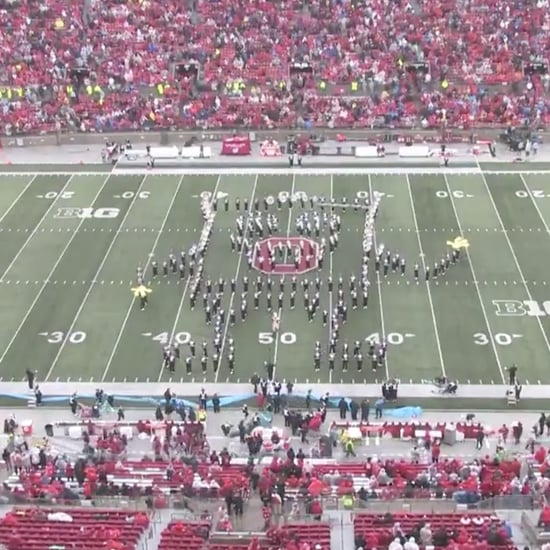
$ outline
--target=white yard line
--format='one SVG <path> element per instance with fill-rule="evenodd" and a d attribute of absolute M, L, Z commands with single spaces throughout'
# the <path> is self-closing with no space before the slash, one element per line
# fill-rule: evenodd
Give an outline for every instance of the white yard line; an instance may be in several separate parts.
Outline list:
<path fill-rule="evenodd" d="M 162 235 L 172 209 L 182 184 L 184 176 L 182 175 L 169 205 L 159 231 L 143 268 L 143 272 L 145 275 L 155 252 Z M 120 343 L 125 329 L 131 314 L 135 301 L 135 297 L 132 297 L 122 324 L 119 330 L 118 334 L 104 370 L 101 380 L 101 382 L 104 382 Z"/>
<path fill-rule="evenodd" d="M 385 341 L 386 335 L 385 323 L 382 294 L 382 286 L 379 272 L 376 274 L 377 287 L 378 293 L 380 314 L 381 332 L 381 336 Z M 378 250 L 378 246 L 376 234 L 376 222 L 373 228 L 373 238 L 374 254 L 376 255 Z M 369 201 L 372 206 L 373 200 L 373 193 L 370 174 L 368 174 L 369 196 Z M 386 380 L 390 380 L 390 372 L 388 359 L 388 355 L 387 353 L 384 361 L 385 365 Z"/>
<path fill-rule="evenodd" d="M 276 334 L 276 339 L 274 344 L 273 363 L 274 366 L 273 371 L 273 379 L 276 380 L 276 375 L 278 356 L 280 337 L 279 339 L 279 334 L 281 331 L 280 329 L 278 334 Z M 294 203 L 293 208 L 289 208 L 288 221 L 285 239 L 289 240 L 292 228 L 293 212 L 296 207 Z M 290 194 L 291 198 L 295 193 L 296 177 L 294 171 L 292 174 L 292 182 Z M 282 327 L 282 318 L 283 308 L 278 310 L 279 326 L 281 330 Z M 288 255 L 288 249 L 285 248 L 284 263 L 286 263 L 286 259 Z"/>
<path fill-rule="evenodd" d="M 328 333 L 328 339 L 330 344 L 330 339 L 332 332 L 333 310 L 333 292 L 329 292 L 329 300 Z M 333 273 L 333 253 L 331 250 L 329 253 L 329 276 L 332 281 Z M 330 205 L 332 205 L 333 197 L 334 185 L 334 177 L 332 174 L 330 177 Z M 332 383 L 333 373 L 332 369 L 329 369 L 329 383 Z M 331 207 L 331 216 L 332 214 L 332 206 Z M 329 221 L 330 223 L 330 216 Z"/>
<path fill-rule="evenodd" d="M 6 217 L 11 211 L 35 180 L 38 175 L 39 174 L 35 174 L 25 186 L 23 189 L 14 200 L 0 218 L 0 225 Z"/>
<path fill-rule="evenodd" d="M 481 176 L 492 205 L 511 253 L 519 274 L 521 277 L 523 285 L 529 300 L 534 301 L 530 291 L 525 277 L 507 232 L 491 192 L 485 176 L 482 171 Z M 539 316 L 536 317 L 536 318 L 548 351 L 550 351 L 550 343 Z"/>
<path fill-rule="evenodd" d="M 88 288 L 76 313 L 61 343 L 44 380 L 47 381 L 50 377 L 61 355 L 64 350 L 79 319 L 81 314 L 85 307 L 89 298 L 102 271 L 121 232 L 117 231 L 111 241 L 95 274 L 89 284 Z M 140 193 L 147 179 L 146 175 L 142 180 L 134 195 L 119 227 L 119 229 L 124 226 L 134 206 L 139 200 Z"/>
<path fill-rule="evenodd" d="M 174 322 L 170 331 L 169 336 L 168 343 L 173 345 L 175 336 L 187 294 L 191 281 L 191 277 L 187 277 L 187 279 L 183 289 L 182 295 L 179 303 Z M 211 203 L 213 204 L 217 199 L 219 187 L 221 180 L 221 176 L 218 176 L 214 189 L 212 193 Z M 164 362 L 162 362 L 160 368 L 159 374 L 156 382 L 161 382 L 164 368 Z M 201 235 L 202 231 L 198 233 Z"/>
<path fill-rule="evenodd" d="M 78 230 L 86 220 L 86 218 L 82 218 L 77 226 L 77 230 L 73 232 L 69 240 L 59 255 L 56 261 L 45 280 L 41 286 L 39 291 L 28 309 L 10 341 L 7 345 L 0 359 L 0 364 L 2 363 L 11 347 L 20 333 L 25 323 L 31 314 L 55 271 L 63 259 L 65 254 L 75 238 L 78 234 Z M 110 177 L 110 173 L 106 178 L 92 201 L 92 206 L 96 201 L 105 187 Z M 56 201 L 54 199 L 54 203 L 48 208 L 47 212 L 49 212 Z M 70 181 L 70 178 L 69 180 L 62 190 L 66 188 Z M 45 217 L 44 215 L 42 219 L 37 228 Z M 62 191 L 61 190 L 58 196 L 61 196 Z M 28 240 L 27 240 L 24 246 L 27 244 Z M 9 271 L 9 267 L 5 272 Z"/>
<path fill-rule="evenodd" d="M 73 177 L 72 175 L 63 187 L 58 193 L 56 198 L 51 203 L 39 221 L 35 226 L 28 237 L 18 251 L 8 266 L 0 277 L 0 281 L 4 280 L 7 275 L 26 248 L 30 242 L 34 237 L 43 223 L 45 221 L 60 198 L 69 185 Z M 101 190 L 109 178 L 106 178 Z"/>
<path fill-rule="evenodd" d="M 226 312 L 225 325 L 220 349 L 218 369 L 215 374 L 215 382 L 218 382 L 219 374 L 222 367 L 225 347 L 229 328 L 229 312 L 232 308 L 234 303 L 235 293 L 231 293 L 228 310 Z M 258 183 L 258 175 L 256 175 L 249 201 L 249 208 L 244 225 L 246 231 L 245 236 L 247 233 L 249 220 L 251 219 L 254 206 L 253 207 Z M 238 280 L 244 255 L 244 246 L 239 255 L 234 278 L 236 282 Z"/>
<path fill-rule="evenodd" d="M 550 232 L 550 228 L 547 223 L 537 203 L 537 202 L 533 196 L 532 192 L 527 183 L 523 175 L 520 172 L 519 174 L 522 182 L 530 199 L 538 214 L 548 235 Z"/>
<path fill-rule="evenodd" d="M 441 374 L 446 377 L 446 371 L 444 359 L 442 351 L 436 316 L 429 282 L 427 280 L 425 284 L 427 291 L 428 300 L 432 319 L 441 369 Z M 409 176 L 407 174 L 406 178 L 409 196 L 412 212 L 418 244 L 423 271 L 426 272 L 426 267 L 425 256 L 420 236 L 420 234 L 414 202 L 412 192 Z"/>
<path fill-rule="evenodd" d="M 490 324 L 489 319 L 483 300 L 477 277 L 471 257 L 467 247 L 465 251 L 468 261 L 479 301 L 493 352 L 500 372 L 503 383 L 506 383 L 505 371 L 499 356 L 494 334 Z M 453 195 L 448 182 L 446 175 L 444 175 L 445 182 L 447 191 L 454 213 L 460 233 L 463 237 L 464 234 L 458 213 L 454 201 Z"/>

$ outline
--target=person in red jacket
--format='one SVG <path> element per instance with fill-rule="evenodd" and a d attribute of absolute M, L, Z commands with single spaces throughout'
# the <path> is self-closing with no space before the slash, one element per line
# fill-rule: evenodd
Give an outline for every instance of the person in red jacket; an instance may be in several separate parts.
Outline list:
<path fill-rule="evenodd" d="M 316 499 L 311 503 L 310 508 L 310 513 L 316 520 L 317 518 L 320 520 L 323 513 L 323 509 L 319 500 Z"/>
<path fill-rule="evenodd" d="M 539 522 L 539 526 L 545 528 L 550 527 L 550 506 L 546 505 L 543 509 L 540 516 Z"/>
<path fill-rule="evenodd" d="M 431 451 L 432 459 L 432 463 L 437 464 L 439 463 L 440 452 L 441 452 L 440 446 L 439 442 L 435 441 L 433 445 Z"/>

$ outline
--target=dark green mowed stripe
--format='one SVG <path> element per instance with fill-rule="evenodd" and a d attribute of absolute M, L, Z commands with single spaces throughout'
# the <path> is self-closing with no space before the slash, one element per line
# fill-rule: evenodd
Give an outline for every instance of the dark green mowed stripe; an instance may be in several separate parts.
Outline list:
<path fill-rule="evenodd" d="M 120 194 L 128 190 L 135 191 L 139 188 L 143 177 L 130 176 L 110 178 L 95 202 L 94 208 L 120 208 L 119 217 L 111 219 L 93 219 L 84 221 L 52 276 L 52 281 L 58 281 L 57 285 L 50 283 L 46 286 L 7 353 L 2 363 L 9 365 L 19 365 L 24 364 L 35 367 L 39 372 L 39 376 L 44 376 L 57 352 L 57 346 L 47 344 L 39 333 L 46 331 L 67 331 L 89 287 L 84 281 L 92 280 L 132 201 L 112 198 L 114 194 Z M 78 373 L 78 365 L 75 365 L 75 372 Z M 81 358 L 84 362 L 90 358 Z"/>
<path fill-rule="evenodd" d="M 148 308 L 143 313 L 139 309 L 139 304 L 135 301 L 105 379 L 129 380 L 149 378 L 156 383 L 160 370 L 162 357 L 160 343 L 142 334 L 148 333 L 154 336 L 164 332 L 171 333 L 177 311 L 187 280 L 180 284 L 178 275 L 171 275 L 166 279 L 161 275 L 159 284 L 151 279 L 151 272 L 149 268 L 145 278 L 151 283 L 153 291 Z M 178 257 L 181 250 L 187 251 L 193 243 L 197 242 L 202 224 L 202 219 L 199 206 L 200 200 L 197 196 L 203 191 L 213 191 L 217 178 L 213 176 L 185 176 L 177 196 L 167 218 L 166 228 L 172 230 L 162 234 L 155 251 L 155 257 L 160 266 L 172 251 Z M 102 351 L 100 361 L 104 369 L 113 350 L 111 345 L 110 349 Z M 125 297 L 124 314 L 128 311 L 132 299 L 130 294 Z M 195 331 L 191 326 L 188 330 L 194 335 Z M 179 233 L 173 230 L 177 228 L 181 229 Z"/>
<path fill-rule="evenodd" d="M 467 256 L 463 251 L 462 259 L 458 265 L 452 267 L 446 276 L 430 283 L 432 299 L 446 371 L 449 376 L 462 382 L 483 380 L 500 382 L 501 376 L 492 347 L 475 345 L 473 335 L 478 332 L 488 332 L 481 303 L 474 283 L 474 279 Z M 451 198 L 438 195 L 448 195 L 449 188 L 443 176 L 436 175 L 428 177 L 411 177 L 411 187 L 423 247 L 426 254 L 426 262 L 433 271 L 433 262 L 442 258 L 449 249 L 445 242 L 461 234 L 459 227 L 464 229 L 456 217 L 453 201 L 458 211 L 467 205 L 475 208 L 475 203 L 470 199 Z"/>
<path fill-rule="evenodd" d="M 38 175 L 19 200 L 5 217 L 1 224 L 2 233 L 0 251 L 0 275 L 4 273 L 10 264 L 29 238 L 36 227 L 53 203 L 55 198 L 46 199 L 45 195 L 49 193 L 58 193 L 67 183 L 69 176 L 60 176 Z"/>
<path fill-rule="evenodd" d="M 550 299 L 550 290 L 543 282 L 550 284 L 550 279 L 548 270 L 550 254 L 550 239 L 543 221 L 532 200 L 519 198 L 516 191 L 525 191 L 525 186 L 519 175 L 514 174 L 503 176 L 489 176 L 485 179 L 504 227 L 515 258 L 525 279 L 525 285 L 532 299 L 541 303 Z M 539 317 L 547 337 L 550 333 L 550 317 L 547 315 Z"/>

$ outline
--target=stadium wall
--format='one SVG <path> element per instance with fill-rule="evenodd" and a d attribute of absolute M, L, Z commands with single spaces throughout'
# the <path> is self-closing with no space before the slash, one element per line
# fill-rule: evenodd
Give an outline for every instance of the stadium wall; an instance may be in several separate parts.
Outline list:
<path fill-rule="evenodd" d="M 6 136 L 0 137 L 0 146 L 5 148 L 16 147 L 45 145 L 49 146 L 62 145 L 100 145 L 108 141 L 124 142 L 128 139 L 134 143 L 147 143 L 165 146 L 182 143 L 193 139 L 203 141 L 221 141 L 225 138 L 234 134 L 233 130 L 226 131 L 208 130 L 198 130 L 194 131 L 132 132 L 102 133 L 62 133 L 42 135 L 32 135 Z M 401 136 L 419 137 L 427 141 L 444 142 L 473 142 L 477 139 L 488 140 L 496 140 L 503 131 L 502 128 L 494 129 L 453 130 L 444 132 L 429 130 L 408 129 L 404 128 L 391 130 L 381 129 L 351 129 L 341 130 L 319 129 L 310 130 L 286 129 L 253 132 L 256 140 L 260 141 L 269 138 L 275 139 L 282 143 L 292 134 L 313 134 L 327 140 L 331 139 L 338 140 L 338 136 L 344 135 L 347 140 L 362 141 L 381 139 L 387 142 L 395 141 Z"/>

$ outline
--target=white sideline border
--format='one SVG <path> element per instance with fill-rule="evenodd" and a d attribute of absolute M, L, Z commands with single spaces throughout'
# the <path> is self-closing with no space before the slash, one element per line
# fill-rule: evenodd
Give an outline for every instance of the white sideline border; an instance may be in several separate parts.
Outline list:
<path fill-rule="evenodd" d="M 293 170 L 288 169 L 244 168 L 226 168 L 206 169 L 188 168 L 179 170 L 169 169 L 156 169 L 152 171 L 145 169 L 114 170 L 109 172 L 101 171 L 86 171 L 30 172 L 26 171 L 16 172 L 0 172 L 0 181 L 3 176 L 9 177 L 22 176 L 33 177 L 38 173 L 56 176 L 100 176 L 104 178 L 108 176 L 131 175 L 187 175 L 191 176 L 210 175 L 276 175 L 291 174 L 316 175 L 363 175 L 367 174 L 376 175 L 479 175 L 509 175 L 513 174 L 524 175 L 550 175 L 550 169 L 546 170 L 483 170 L 479 168 L 451 167 L 444 168 L 412 167 L 393 168 L 389 167 L 371 168 L 342 168 L 326 166 L 315 168 L 300 167 Z"/>

